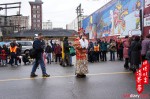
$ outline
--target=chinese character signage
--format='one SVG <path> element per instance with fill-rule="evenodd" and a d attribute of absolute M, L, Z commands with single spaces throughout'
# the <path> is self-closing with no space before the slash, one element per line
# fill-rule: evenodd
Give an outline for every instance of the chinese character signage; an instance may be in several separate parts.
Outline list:
<path fill-rule="evenodd" d="M 141 94 L 144 89 L 144 84 L 148 84 L 149 82 L 148 73 L 149 75 L 149 66 L 148 61 L 144 61 L 142 64 L 142 67 L 137 71 L 135 75 L 136 75 L 136 89 L 139 95 L 140 94 Z"/>

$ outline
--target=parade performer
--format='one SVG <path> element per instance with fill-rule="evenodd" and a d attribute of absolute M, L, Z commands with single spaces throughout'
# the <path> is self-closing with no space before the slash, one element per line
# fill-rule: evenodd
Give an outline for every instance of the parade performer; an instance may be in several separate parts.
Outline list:
<path fill-rule="evenodd" d="M 76 38 L 74 44 L 74 45 L 76 52 L 76 69 L 75 73 L 77 77 L 81 78 L 86 77 L 86 75 L 88 72 L 87 59 L 87 55 L 88 41 L 86 38 L 86 36 L 84 34 L 84 30 L 81 28 L 78 33 L 79 33 L 79 37 Z"/>

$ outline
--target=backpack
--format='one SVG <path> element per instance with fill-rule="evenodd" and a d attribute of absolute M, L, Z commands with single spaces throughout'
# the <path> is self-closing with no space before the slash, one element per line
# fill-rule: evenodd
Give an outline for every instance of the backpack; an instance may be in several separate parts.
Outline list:
<path fill-rule="evenodd" d="M 32 59 L 36 58 L 36 52 L 34 48 L 30 49 L 29 52 L 30 58 L 34 58 Z"/>
<path fill-rule="evenodd" d="M 74 47 L 70 47 L 70 55 L 72 56 L 76 55 L 76 53 Z"/>

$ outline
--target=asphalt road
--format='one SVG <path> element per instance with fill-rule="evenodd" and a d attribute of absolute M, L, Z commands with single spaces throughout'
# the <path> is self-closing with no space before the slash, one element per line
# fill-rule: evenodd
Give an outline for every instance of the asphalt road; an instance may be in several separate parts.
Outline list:
<path fill-rule="evenodd" d="M 150 84 L 144 86 L 144 90 L 142 94 L 138 98 L 138 94 L 136 90 L 135 79 L 135 78 L 134 74 L 124 69 L 123 66 L 124 62 L 120 61 L 118 61 L 112 62 L 108 61 L 109 62 L 90 63 L 88 64 L 89 66 L 89 73 L 86 78 L 76 78 L 74 74 L 75 67 L 62 67 L 58 64 L 52 63 L 51 65 L 47 65 L 47 72 L 52 76 L 49 78 L 42 78 L 41 68 L 37 70 L 38 77 L 34 79 L 30 78 L 30 74 L 32 67 L 32 65 L 25 66 L 23 65 L 15 68 L 8 65 L 7 67 L 0 67 L 0 99 L 146 99 L 150 99 Z M 137 98 L 132 98 L 135 97 Z"/>

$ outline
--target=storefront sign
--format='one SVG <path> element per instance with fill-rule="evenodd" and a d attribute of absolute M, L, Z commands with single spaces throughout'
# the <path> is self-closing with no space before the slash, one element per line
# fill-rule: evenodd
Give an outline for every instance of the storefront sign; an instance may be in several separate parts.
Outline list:
<path fill-rule="evenodd" d="M 148 17 L 144 18 L 144 27 L 150 26 L 150 14 Z"/>
<path fill-rule="evenodd" d="M 145 8 L 149 7 L 150 5 L 150 0 L 145 0 Z"/>

